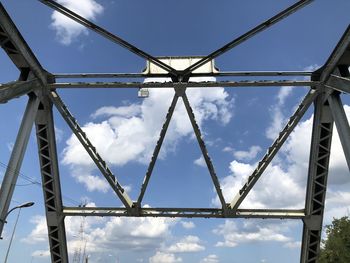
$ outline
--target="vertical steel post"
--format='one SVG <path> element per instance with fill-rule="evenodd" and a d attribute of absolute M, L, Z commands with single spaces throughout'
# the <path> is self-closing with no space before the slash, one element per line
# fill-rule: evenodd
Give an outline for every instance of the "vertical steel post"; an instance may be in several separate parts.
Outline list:
<path fill-rule="evenodd" d="M 62 213 L 63 207 L 61 193 L 56 145 L 52 108 L 52 104 L 48 97 L 44 96 L 41 101 L 38 111 L 36 121 L 35 120 L 40 163 L 46 215 L 48 230 L 48 234 L 51 257 L 51 262 L 56 263 L 68 263 L 68 258 L 64 218 Z"/>
<path fill-rule="evenodd" d="M 319 255 L 323 218 L 328 174 L 329 162 L 333 125 L 333 120 L 329 105 L 325 99 L 326 95 L 325 93 L 321 93 L 315 101 L 315 105 L 313 125 L 311 144 L 309 162 L 309 166 L 306 197 L 305 214 L 307 215 L 303 221 L 303 232 L 301 254 L 301 263 L 316 263 Z"/>
<path fill-rule="evenodd" d="M 28 142 L 31 131 L 37 111 L 38 107 L 39 101 L 35 95 L 30 95 L 28 102 L 16 140 L 12 151 L 6 172 L 4 176 L 2 184 L 0 190 L 0 236 L 1 236 L 6 217 L 13 194 L 21 166 Z"/>
<path fill-rule="evenodd" d="M 340 96 L 341 95 L 337 92 L 333 92 L 329 97 L 328 99 L 329 103 L 337 129 L 342 146 L 347 163 L 349 170 L 350 168 L 350 129 L 346 114 L 345 113 L 342 102 Z"/>

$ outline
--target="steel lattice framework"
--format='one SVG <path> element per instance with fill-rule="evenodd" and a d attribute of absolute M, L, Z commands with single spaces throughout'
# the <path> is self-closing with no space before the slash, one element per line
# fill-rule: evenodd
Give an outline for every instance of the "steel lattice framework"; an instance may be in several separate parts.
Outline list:
<path fill-rule="evenodd" d="M 64 74 L 54 75 L 43 68 L 25 41 L 1 3 L 0 4 L 0 45 L 21 73 L 17 81 L 0 85 L 0 103 L 5 103 L 14 98 L 27 94 L 29 99 L 17 137 L 0 190 L 0 235 L 2 231 L 4 222 L 14 190 L 33 124 L 35 123 L 44 197 L 51 256 L 52 262 L 68 262 L 68 258 L 64 220 L 65 216 L 105 216 L 128 217 L 253 218 L 300 219 L 303 223 L 303 230 L 301 256 L 301 263 L 317 262 L 319 252 L 326 191 L 333 124 L 336 124 L 348 166 L 350 168 L 350 129 L 339 93 L 350 93 L 350 25 L 324 66 L 313 72 L 296 71 L 260 72 L 226 72 L 194 73 L 197 69 L 293 13 L 313 1 L 301 0 L 283 11 L 191 65 L 183 70 L 177 70 L 162 60 L 147 53 L 52 0 L 39 1 L 141 57 L 164 71 L 166 73 L 132 73 Z M 309 91 L 276 139 L 251 175 L 230 203 L 224 198 L 219 182 L 186 92 L 187 87 L 219 87 L 310 86 Z M 127 88 L 173 88 L 175 92 L 151 159 L 137 201 L 132 200 L 81 128 L 56 91 L 65 88 Z M 182 99 L 222 207 L 217 209 L 211 208 L 142 208 L 142 201 L 165 136 L 177 103 L 180 98 Z M 312 103 L 314 107 L 314 113 L 305 208 L 299 210 L 273 209 L 241 209 L 240 205 L 259 179 L 262 174 Z M 122 203 L 124 207 L 65 207 L 62 202 L 54 127 L 53 106 L 58 110 Z M 55 82 L 60 78 L 150 78 L 167 77 L 172 81 L 162 83 L 156 82 L 73 82 L 69 83 Z M 262 80 L 190 82 L 190 78 L 195 76 L 236 77 L 263 77 Z M 269 76 L 294 76 L 300 80 L 264 80 Z M 305 76 L 309 76 L 311 80 L 305 80 Z"/>

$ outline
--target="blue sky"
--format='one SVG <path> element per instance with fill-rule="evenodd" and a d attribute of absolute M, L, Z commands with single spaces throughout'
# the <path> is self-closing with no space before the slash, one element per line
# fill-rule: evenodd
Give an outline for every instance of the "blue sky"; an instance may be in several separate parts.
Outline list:
<path fill-rule="evenodd" d="M 86 252 L 92 262 L 237 262 L 299 262 L 302 225 L 300 221 L 259 220 L 183 219 L 87 218 L 85 222 Z M 87 0 L 81 1 L 59 0 L 62 3 L 154 56 L 176 56 L 205 55 L 294 3 L 295 1 L 250 0 L 246 1 L 177 1 L 151 1 Z M 253 88 L 188 89 L 188 95 L 203 133 L 226 199 L 230 200 L 270 145 L 282 126 L 306 92 L 306 88 Z M 150 90 L 150 97 L 143 100 L 137 98 L 137 89 L 99 90 L 76 89 L 58 91 L 101 154 L 107 161 L 132 198 L 136 199 L 152 152 L 173 93 L 173 90 Z M 324 64 L 349 23 L 348 13 L 350 2 L 345 0 L 332 1 L 317 0 L 308 6 L 217 59 L 216 64 L 221 71 L 266 70 L 313 70 Z M 14 1 L 4 0 L 3 4 L 45 69 L 53 73 L 102 72 L 141 72 L 145 66 L 145 61 L 94 33 L 60 17 L 38 1 Z M 180 100 L 144 199 L 144 204 L 155 207 L 219 207 L 209 175 L 200 158 L 201 154 Z M 307 113 L 242 206 L 248 208 L 303 208 L 312 118 L 312 108 Z M 32 133 L 11 206 L 33 200 L 36 206 L 22 210 L 9 262 L 49 262 L 43 201 L 41 188 L 36 182 L 41 182 L 35 135 Z M 84 201 L 93 206 L 119 206 L 120 204 L 97 170 L 93 168 L 59 114 L 54 113 L 64 205 L 75 206 Z M 333 141 L 325 219 L 324 223 L 330 223 L 332 218 L 348 215 L 350 207 L 350 177 L 337 135 Z M 0 106 L 0 115 L 2 119 L 0 142 L 0 163 L 7 164 L 27 99 L 23 96 Z M 70 256 L 82 245 L 77 237 L 82 218 L 66 218 L 66 226 Z M 18 72 L 4 52 L 0 51 L 0 84 L 17 79 Z M 0 245 L 0 258 L 4 258 L 16 213 L 8 218 Z M 344 103 L 350 105 L 347 95 L 342 96 Z M 6 170 L 0 166 L 0 179 Z M 350 115 L 350 106 L 345 106 L 346 113 Z"/>

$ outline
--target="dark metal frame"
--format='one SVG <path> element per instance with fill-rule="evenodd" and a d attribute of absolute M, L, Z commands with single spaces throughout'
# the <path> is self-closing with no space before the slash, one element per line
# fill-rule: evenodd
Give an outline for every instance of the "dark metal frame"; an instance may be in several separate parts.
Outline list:
<path fill-rule="evenodd" d="M 64 216 L 106 216 L 129 217 L 251 218 L 302 219 L 304 224 L 301 257 L 301 263 L 316 262 L 319 251 L 326 191 L 333 122 L 336 124 L 349 168 L 350 168 L 350 129 L 338 92 L 350 93 L 350 74 L 348 69 L 350 64 L 350 25 L 332 54 L 324 66 L 313 72 L 287 71 L 237 72 L 193 73 L 193 71 L 283 19 L 313 1 L 301 0 L 278 14 L 208 55 L 182 71 L 176 70 L 159 59 L 149 54 L 55 2 L 51 0 L 39 0 L 44 4 L 50 7 L 168 72 L 165 74 L 125 73 L 50 74 L 42 67 L 0 2 L 0 45 L 20 71 L 20 75 L 17 81 L 0 85 L 0 103 L 5 103 L 14 98 L 29 94 L 28 104 L 0 191 L 0 236 L 4 225 L 3 219 L 8 210 L 28 140 L 31 128 L 35 122 L 36 127 L 49 239 L 52 262 L 68 262 L 67 248 L 64 221 Z M 228 204 L 223 196 L 219 182 L 186 93 L 188 87 L 208 88 L 217 86 L 231 87 L 309 86 L 310 90 L 286 125 L 234 199 Z M 87 137 L 56 91 L 62 88 L 122 88 L 165 88 L 170 87 L 174 89 L 174 96 L 162 128 L 144 179 L 137 201 L 132 200 Z M 221 208 L 142 208 L 142 200 L 144 195 L 165 136 L 178 100 L 181 96 L 221 204 Z M 240 205 L 312 103 L 315 105 L 306 200 L 305 209 L 239 209 Z M 124 206 L 125 207 L 64 207 L 62 203 L 52 111 L 53 104 L 55 106 L 92 159 Z M 150 82 L 72 82 L 66 83 L 56 82 L 56 79 L 85 78 L 154 78 L 157 77 L 168 77 L 172 80 L 166 83 Z M 278 79 L 272 80 L 258 80 L 198 82 L 190 82 L 190 78 L 198 76 L 233 77 L 273 77 Z M 296 80 L 280 80 L 282 76 L 300 77 Z M 311 80 L 304 80 L 305 76 L 310 76 Z"/>

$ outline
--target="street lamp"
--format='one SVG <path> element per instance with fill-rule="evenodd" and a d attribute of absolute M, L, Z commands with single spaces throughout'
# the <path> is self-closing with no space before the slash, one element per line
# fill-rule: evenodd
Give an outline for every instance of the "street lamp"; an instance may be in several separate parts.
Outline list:
<path fill-rule="evenodd" d="M 6 223 L 6 219 L 10 213 L 16 209 L 19 209 L 16 220 L 11 236 L 10 243 L 9 241 L 9 246 L 8 246 L 5 258 L 4 263 L 7 263 L 8 256 L 9 254 L 13 239 L 16 228 L 20 214 L 21 209 L 23 208 L 30 207 L 34 205 L 34 202 L 28 202 L 21 205 L 15 207 L 9 210 L 4 219 L 4 223 Z M 2 237 L 1 238 L 2 240 Z"/>

